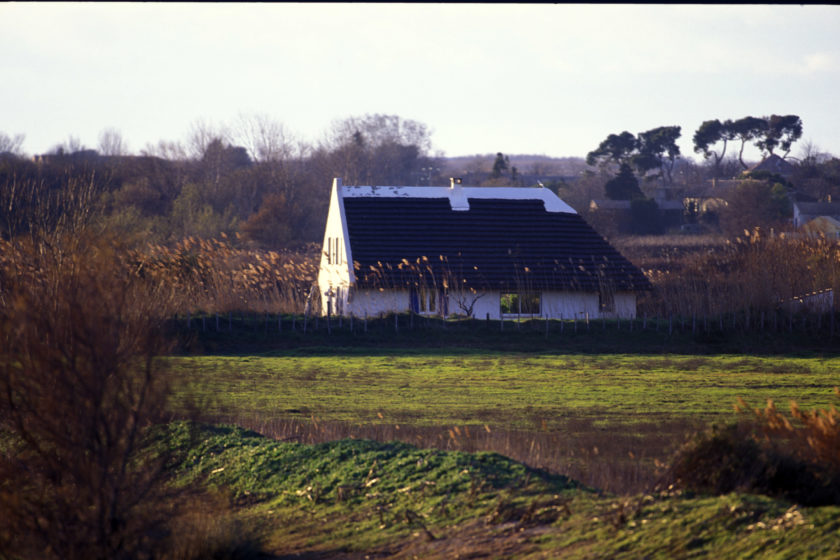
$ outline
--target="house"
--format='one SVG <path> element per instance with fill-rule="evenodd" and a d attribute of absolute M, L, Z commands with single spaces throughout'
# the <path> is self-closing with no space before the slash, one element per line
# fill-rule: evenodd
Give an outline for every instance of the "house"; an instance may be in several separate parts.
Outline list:
<path fill-rule="evenodd" d="M 824 217 L 830 218 L 834 220 L 840 220 L 840 203 L 832 202 L 811 202 L 795 201 L 793 204 L 793 221 L 794 227 L 798 229 L 802 228 L 807 224 L 817 218 Z"/>
<path fill-rule="evenodd" d="M 403 187 L 345 186 L 336 178 L 332 188 L 318 280 L 323 313 L 362 317 L 394 312 L 498 318 L 533 317 L 567 318 L 635 317 L 637 293 L 651 287 L 645 276 L 601 237 L 577 213 L 547 188 L 465 187 L 453 179 L 450 187 Z"/>
<path fill-rule="evenodd" d="M 787 179 L 791 177 L 795 171 L 795 166 L 790 163 L 779 156 L 775 154 L 771 154 L 760 162 L 749 169 L 750 173 L 764 172 L 781 176 Z"/>

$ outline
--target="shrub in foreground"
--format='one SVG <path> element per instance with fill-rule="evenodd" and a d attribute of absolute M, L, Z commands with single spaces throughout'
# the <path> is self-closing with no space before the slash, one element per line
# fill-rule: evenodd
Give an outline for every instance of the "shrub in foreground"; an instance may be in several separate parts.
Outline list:
<path fill-rule="evenodd" d="M 677 453 L 667 473 L 668 481 L 682 488 L 705 493 L 722 494 L 736 491 L 768 495 L 810 506 L 840 504 L 840 416 L 833 406 L 829 410 L 802 411 L 795 402 L 791 402 L 791 419 L 787 418 L 776 409 L 771 400 L 764 409 L 754 409 L 739 399 L 738 410 L 753 415 L 753 419 L 711 430 L 697 436 Z"/>
<path fill-rule="evenodd" d="M 165 476 L 164 459 L 150 448 L 147 428 L 161 419 L 168 393 L 164 364 L 154 358 L 165 349 L 160 327 L 164 316 L 162 293 L 135 275 L 118 243 L 81 236 L 56 243 L 26 242 L 4 243 L 0 248 L 0 432 L 0 555 L 16 558 L 109 559 L 150 557 L 167 532 L 166 523 L 175 510 Z"/>

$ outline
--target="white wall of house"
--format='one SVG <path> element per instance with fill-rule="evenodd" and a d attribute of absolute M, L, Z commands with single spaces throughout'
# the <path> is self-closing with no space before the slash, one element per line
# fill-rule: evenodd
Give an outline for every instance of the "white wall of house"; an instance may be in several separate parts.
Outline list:
<path fill-rule="evenodd" d="M 612 311 L 601 312 L 598 293 L 558 292 L 541 292 L 541 312 L 532 316 L 559 319 L 595 320 L 603 317 L 628 319 L 636 317 L 636 296 L 632 293 L 619 293 L 614 295 L 614 306 Z M 343 309 L 343 314 L 359 317 L 366 316 L 371 317 L 394 312 L 402 313 L 410 310 L 410 290 L 354 289 L 351 296 Z M 472 305 L 473 317 L 477 319 L 489 318 L 495 320 L 501 319 L 500 292 L 496 291 L 470 293 L 448 293 L 447 307 L 449 315 L 465 315 L 468 308 Z M 434 315 L 439 314 L 441 309 L 440 302 L 436 302 Z M 505 315 L 505 318 L 516 318 L 516 315 Z M 333 313 L 339 310 L 334 306 Z"/>
<path fill-rule="evenodd" d="M 326 314 L 329 310 L 332 314 L 348 314 L 347 305 L 347 295 L 353 280 L 352 254 L 349 244 L 343 205 L 341 198 L 341 185 L 340 180 L 336 179 L 332 188 L 319 269 L 318 280 L 322 313 Z"/>
<path fill-rule="evenodd" d="M 346 314 L 352 314 L 357 317 L 374 317 L 384 313 L 400 312 L 400 313 L 409 311 L 410 305 L 410 298 L 408 290 L 394 290 L 364 289 L 358 290 L 354 289 L 352 295 L 346 307 Z"/>

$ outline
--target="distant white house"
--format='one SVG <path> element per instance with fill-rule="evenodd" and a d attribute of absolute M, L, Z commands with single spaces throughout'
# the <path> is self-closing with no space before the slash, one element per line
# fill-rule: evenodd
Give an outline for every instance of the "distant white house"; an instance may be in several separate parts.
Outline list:
<path fill-rule="evenodd" d="M 345 186 L 336 178 L 332 188 L 318 280 L 323 313 L 360 316 L 394 312 L 499 318 L 532 317 L 566 318 L 635 317 L 637 293 L 650 287 L 644 275 L 601 237 L 569 206 L 546 188 L 468 187 L 453 179 L 450 187 Z"/>

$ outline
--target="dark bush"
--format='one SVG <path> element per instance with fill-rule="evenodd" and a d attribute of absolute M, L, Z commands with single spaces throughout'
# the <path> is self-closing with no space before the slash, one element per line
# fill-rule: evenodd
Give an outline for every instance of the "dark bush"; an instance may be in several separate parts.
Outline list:
<path fill-rule="evenodd" d="M 802 458 L 791 451 L 792 447 L 780 439 L 772 440 L 762 437 L 760 430 L 754 424 L 745 422 L 714 429 L 697 436 L 677 453 L 668 470 L 665 481 L 681 489 L 710 494 L 723 494 L 734 492 L 761 494 L 787 500 L 808 506 L 840 504 L 840 474 L 830 466 Z"/>

